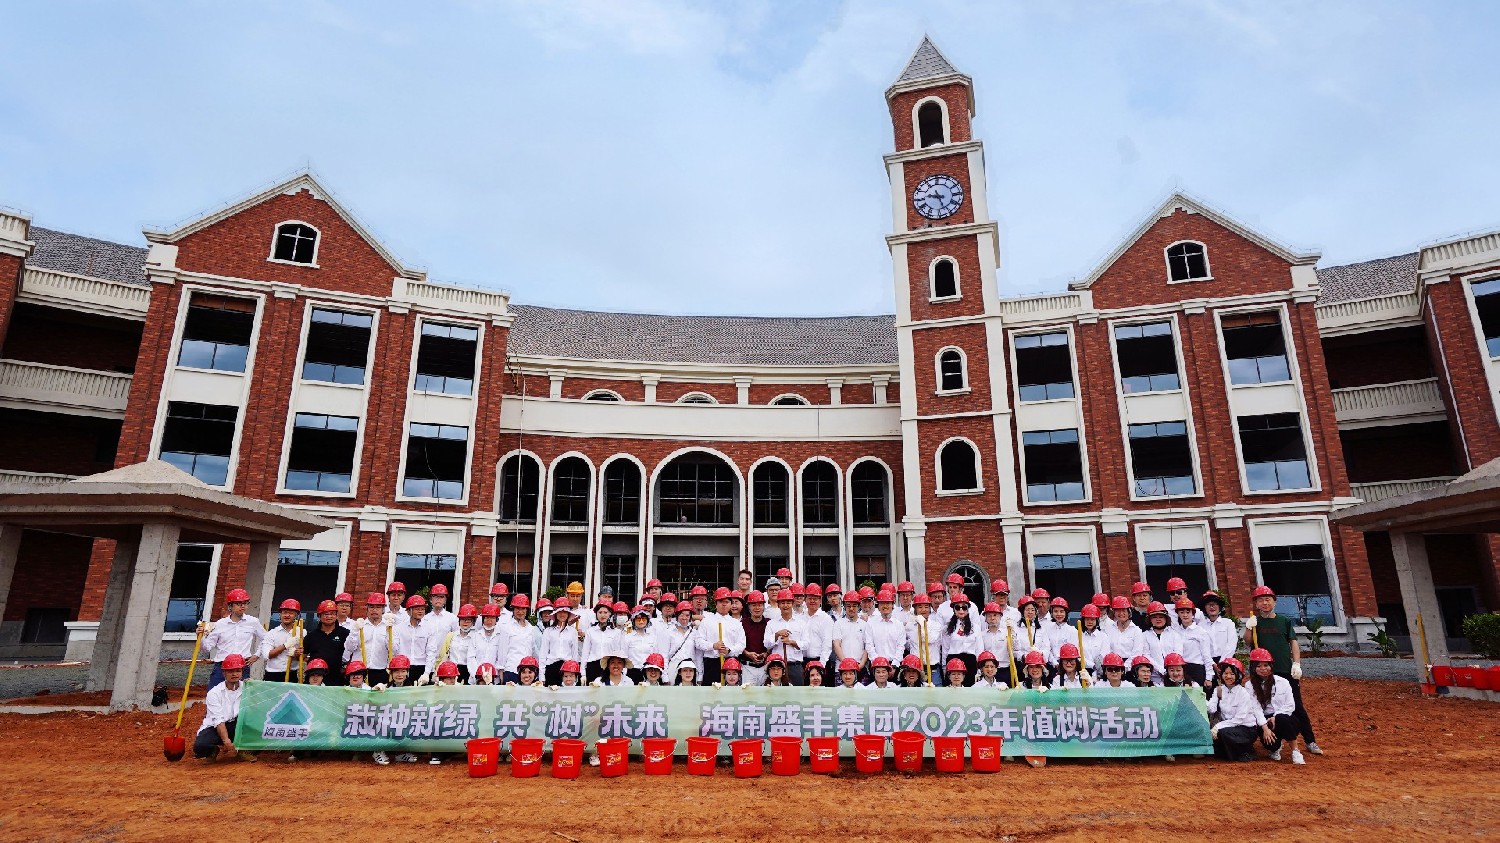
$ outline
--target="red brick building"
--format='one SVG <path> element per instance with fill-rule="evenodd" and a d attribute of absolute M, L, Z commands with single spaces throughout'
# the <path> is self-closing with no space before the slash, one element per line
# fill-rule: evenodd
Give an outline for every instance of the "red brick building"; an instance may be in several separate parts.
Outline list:
<path fill-rule="evenodd" d="M 895 150 L 885 158 L 893 199 L 894 316 L 823 318 L 678 317 L 549 309 L 513 303 L 502 292 L 440 285 L 391 256 L 311 175 L 299 176 L 175 230 L 145 232 L 146 247 L 94 241 L 0 215 L 0 480 L 61 480 L 147 459 L 165 459 L 213 486 L 326 514 L 340 527 L 283 549 L 276 599 L 374 591 L 396 578 L 415 588 L 443 581 L 466 602 L 480 602 L 494 581 L 534 595 L 572 580 L 632 597 L 651 576 L 676 589 L 789 566 L 807 582 L 930 581 L 957 570 L 980 592 L 992 577 L 1082 600 L 1181 575 L 1196 589 L 1219 588 L 1241 609 L 1255 584 L 1271 583 L 1290 612 L 1323 621 L 1331 639 L 1361 642 L 1399 599 L 1388 546 L 1328 524 L 1328 513 L 1349 503 L 1437 483 L 1498 455 L 1500 436 L 1500 235 L 1484 235 L 1385 260 L 1327 269 L 1186 195 L 1171 195 L 1101 264 L 1061 293 L 1015 299 L 996 287 L 1000 237 L 986 200 L 982 142 L 972 136 L 973 84 L 925 41 L 888 94 Z M 0 626 L 0 654 L 89 656 L 111 547 L 75 537 L 26 531 Z M 183 545 L 174 572 L 167 636 L 179 640 L 239 582 L 245 548 Z M 1463 612 L 1497 605 L 1495 547 L 1457 539 L 1436 550 L 1450 632 Z"/>

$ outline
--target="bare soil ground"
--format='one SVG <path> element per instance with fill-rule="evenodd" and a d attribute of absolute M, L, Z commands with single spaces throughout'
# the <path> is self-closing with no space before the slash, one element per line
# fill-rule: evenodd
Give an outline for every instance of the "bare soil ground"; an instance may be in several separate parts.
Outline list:
<path fill-rule="evenodd" d="M 929 840 L 1141 839 L 1159 834 L 1228 840 L 1500 839 L 1500 706 L 1468 700 L 1422 698 L 1414 684 L 1324 678 L 1303 683 L 1325 755 L 1300 768 L 1264 761 L 1236 765 L 1209 759 L 1053 763 L 1042 770 L 1007 761 L 999 774 L 857 774 L 850 759 L 838 776 L 772 777 L 738 780 L 725 768 L 712 777 L 688 777 L 679 763 L 670 777 L 645 776 L 636 760 L 627 776 L 603 781 L 592 767 L 577 781 L 508 778 L 469 779 L 464 764 L 377 767 L 369 761 L 318 759 L 289 764 L 282 753 L 262 753 L 256 762 L 166 762 L 160 749 L 174 716 L 142 714 L 0 715 L 0 795 L 0 841 L 242 839 L 290 831 L 299 839 L 342 839 L 362 828 L 384 841 L 459 836 L 472 841 L 774 840 L 879 838 L 916 843 Z M 191 711 L 183 732 L 195 732 L 201 711 Z"/>

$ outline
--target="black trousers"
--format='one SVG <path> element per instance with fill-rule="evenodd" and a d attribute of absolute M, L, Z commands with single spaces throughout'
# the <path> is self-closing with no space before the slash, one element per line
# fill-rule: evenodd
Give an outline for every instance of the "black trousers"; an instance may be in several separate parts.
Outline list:
<path fill-rule="evenodd" d="M 414 664 L 409 669 L 408 676 L 408 680 L 407 684 L 413 686 L 417 685 L 418 681 L 426 672 L 426 666 Z"/>
<path fill-rule="evenodd" d="M 554 687 L 561 686 L 562 680 L 562 670 L 563 660 L 550 663 L 544 667 L 543 684 Z"/>
<path fill-rule="evenodd" d="M 192 749 L 195 758 L 207 758 L 216 757 L 219 749 L 222 745 L 216 728 L 210 728 L 199 731 L 195 737 Z M 228 734 L 233 737 L 237 724 L 237 718 L 225 724 Z"/>
<path fill-rule="evenodd" d="M 597 679 L 601 679 L 605 674 L 605 670 L 600 664 L 598 660 L 586 663 L 584 667 L 585 671 L 585 682 L 590 683 Z"/>
<path fill-rule="evenodd" d="M 1288 680 L 1292 690 L 1295 704 L 1293 715 L 1299 723 L 1299 733 L 1305 742 L 1309 744 L 1317 742 L 1308 713 L 1305 708 L 1300 690 L 1300 680 L 1292 679 L 1288 674 L 1282 676 Z"/>
<path fill-rule="evenodd" d="M 1218 735 L 1214 740 L 1215 753 L 1218 758 L 1234 761 L 1249 761 L 1255 758 L 1253 747 L 1257 737 L 1257 730 L 1247 726 L 1229 726 L 1220 728 Z"/>
<path fill-rule="evenodd" d="M 1184 665 L 1184 674 L 1186 678 L 1201 685 L 1205 682 L 1206 676 L 1206 668 L 1204 665 L 1189 662 Z"/>
<path fill-rule="evenodd" d="M 470 677 L 469 668 L 465 665 L 458 665 L 458 674 L 457 683 L 462 685 L 468 683 Z"/>
<path fill-rule="evenodd" d="M 1275 715 L 1270 718 L 1267 724 L 1271 726 L 1276 739 L 1268 743 L 1262 735 L 1261 742 L 1268 750 L 1275 751 L 1279 749 L 1284 741 L 1293 740 L 1298 736 L 1301 729 L 1301 725 L 1295 714 L 1290 715 Z"/>
<path fill-rule="evenodd" d="M 374 685 L 388 683 L 389 681 L 389 670 L 383 669 L 367 668 L 366 677 L 366 683 L 367 687 L 373 687 Z"/>
<path fill-rule="evenodd" d="M 280 682 L 289 681 L 295 683 L 297 680 L 294 667 L 290 680 L 285 679 L 286 674 L 282 671 L 273 671 L 268 669 L 265 673 L 264 681 Z"/>
<path fill-rule="evenodd" d="M 977 655 L 966 653 L 953 654 L 964 663 L 965 667 L 964 687 L 972 687 L 976 675 L 977 661 Z M 939 682 L 937 671 L 934 671 L 934 684 L 941 686 L 947 685 L 946 669 Z"/>

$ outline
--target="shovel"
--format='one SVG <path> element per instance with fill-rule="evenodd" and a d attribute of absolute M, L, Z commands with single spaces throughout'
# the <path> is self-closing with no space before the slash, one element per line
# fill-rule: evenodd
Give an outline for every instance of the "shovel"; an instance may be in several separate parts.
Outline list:
<path fill-rule="evenodd" d="M 179 733 L 186 708 L 186 702 L 191 685 L 204 633 L 200 628 L 197 635 L 181 700 L 177 720 L 173 732 L 163 737 L 163 754 L 168 761 L 175 762 L 181 759 L 185 753 L 185 738 Z"/>

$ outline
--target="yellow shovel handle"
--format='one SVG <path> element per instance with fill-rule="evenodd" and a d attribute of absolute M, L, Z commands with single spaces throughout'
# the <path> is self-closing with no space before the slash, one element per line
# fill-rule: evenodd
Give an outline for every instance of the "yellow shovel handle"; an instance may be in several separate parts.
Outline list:
<path fill-rule="evenodd" d="M 180 732 L 181 725 L 186 708 L 186 702 L 191 685 L 204 634 L 200 629 L 197 634 L 188 672 L 180 703 L 178 716 L 174 731 Z"/>

